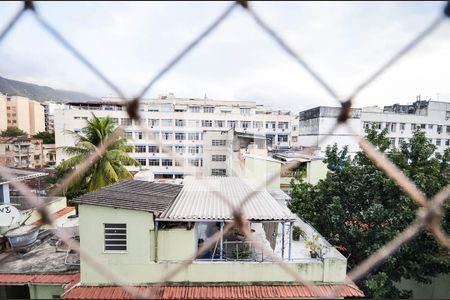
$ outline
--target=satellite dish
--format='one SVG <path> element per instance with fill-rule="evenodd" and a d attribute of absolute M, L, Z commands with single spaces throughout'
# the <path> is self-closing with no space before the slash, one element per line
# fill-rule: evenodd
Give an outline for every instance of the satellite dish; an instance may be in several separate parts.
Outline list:
<path fill-rule="evenodd" d="M 18 221 L 19 221 L 20 217 L 20 213 L 18 209 L 17 208 L 13 206 L 8 204 L 3 204 L 5 205 L 0 205 L 0 226 L 9 226 Z"/>

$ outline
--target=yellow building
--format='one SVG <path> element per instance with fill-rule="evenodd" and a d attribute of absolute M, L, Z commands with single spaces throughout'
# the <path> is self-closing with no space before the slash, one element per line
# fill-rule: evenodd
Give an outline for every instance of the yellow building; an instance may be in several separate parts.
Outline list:
<path fill-rule="evenodd" d="M 45 131 L 45 122 L 44 107 L 38 102 L 25 97 L 0 95 L 0 130 L 4 130 L 8 127 L 16 127 L 32 135 L 36 134 L 38 132 Z"/>

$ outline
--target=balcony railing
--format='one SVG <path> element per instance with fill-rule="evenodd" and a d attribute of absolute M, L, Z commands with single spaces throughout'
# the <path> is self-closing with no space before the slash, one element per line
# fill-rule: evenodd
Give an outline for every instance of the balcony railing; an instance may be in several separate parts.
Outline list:
<path fill-rule="evenodd" d="M 217 243 L 214 248 L 211 249 L 202 256 L 196 260 L 200 261 L 243 261 L 256 262 L 271 261 L 269 255 L 262 250 L 255 246 L 253 242 L 247 241 L 223 241 L 223 248 L 220 248 L 220 242 Z"/>

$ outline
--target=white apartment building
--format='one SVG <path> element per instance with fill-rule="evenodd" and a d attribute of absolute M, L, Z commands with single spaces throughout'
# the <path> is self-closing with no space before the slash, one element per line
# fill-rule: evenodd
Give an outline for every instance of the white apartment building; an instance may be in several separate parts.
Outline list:
<path fill-rule="evenodd" d="M 215 154 L 214 160 L 222 160 L 211 147 L 229 149 L 214 139 L 205 139 L 204 132 L 209 131 L 226 131 L 230 129 L 250 134 L 265 135 L 268 149 L 288 149 L 290 145 L 290 138 L 291 124 L 294 117 L 290 112 L 285 111 L 273 110 L 267 106 L 259 105 L 254 101 L 221 101 L 209 99 L 187 98 L 177 98 L 172 94 L 162 96 L 158 99 L 146 99 L 142 101 L 140 107 L 141 123 L 149 129 L 161 143 L 182 156 L 185 162 L 194 167 L 202 168 L 205 161 L 209 165 L 219 165 L 221 161 L 212 161 Z M 80 102 L 67 103 L 63 108 L 55 109 L 55 138 L 57 147 L 70 145 L 74 144 L 73 138 L 67 134 L 63 134 L 65 130 L 81 131 L 86 125 L 86 120 L 94 114 L 99 117 L 110 116 L 116 124 L 125 125 L 125 136 L 129 139 L 129 143 L 135 146 L 135 150 L 131 155 L 155 174 L 155 178 L 182 178 L 186 173 L 182 166 L 177 165 L 175 161 L 156 144 L 152 143 L 137 124 L 129 118 L 124 107 L 117 98 L 104 98 L 100 101 Z M 214 170 L 214 174 L 203 174 L 206 176 L 223 174 L 223 167 L 208 168 L 206 172 Z M 57 156 L 57 164 L 68 157 L 58 151 Z M 206 159 L 204 155 L 205 150 L 211 152 L 211 157 Z"/>
<path fill-rule="evenodd" d="M 442 153 L 446 148 L 450 146 L 450 103 L 437 101 L 427 101 L 421 100 L 420 95 L 414 103 L 405 105 L 396 104 L 382 108 L 376 106 L 352 109 L 351 116 L 348 123 L 358 135 L 364 135 L 365 129 L 373 124 L 380 130 L 387 128 L 392 147 L 399 147 L 403 142 L 407 142 L 412 136 L 416 127 L 426 132 L 427 139 L 437 147 L 436 152 Z M 329 134 L 330 131 L 336 123 L 336 117 L 340 108 L 318 107 L 299 113 L 299 146 L 316 148 L 316 154 L 323 155 L 327 145 L 336 143 L 340 147 L 348 145 L 350 154 L 353 154 L 360 150 L 354 133 L 341 126 L 335 133 Z"/>

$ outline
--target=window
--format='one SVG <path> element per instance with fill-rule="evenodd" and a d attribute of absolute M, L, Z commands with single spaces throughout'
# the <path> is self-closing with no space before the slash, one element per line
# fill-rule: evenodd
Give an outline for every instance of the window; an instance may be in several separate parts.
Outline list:
<path fill-rule="evenodd" d="M 226 140 L 212 140 L 212 146 L 226 146 Z"/>
<path fill-rule="evenodd" d="M 155 126 L 159 126 L 159 119 L 148 119 L 148 125 L 152 127 Z"/>
<path fill-rule="evenodd" d="M 185 140 L 185 133 L 175 133 L 175 140 Z"/>
<path fill-rule="evenodd" d="M 429 124 L 428 127 L 428 129 L 433 129 L 433 124 Z"/>
<path fill-rule="evenodd" d="M 391 146 L 395 146 L 396 139 L 395 138 L 391 138 L 390 141 Z"/>
<path fill-rule="evenodd" d="M 220 128 L 225 127 L 225 121 L 223 120 L 219 120 L 215 121 L 215 127 L 219 127 Z"/>
<path fill-rule="evenodd" d="M 188 140 L 200 140 L 200 133 L 196 132 L 194 133 L 188 133 Z"/>
<path fill-rule="evenodd" d="M 390 126 L 389 130 L 391 131 L 389 132 L 396 132 L 397 123 L 391 123 Z"/>
<path fill-rule="evenodd" d="M 288 136 L 286 135 L 278 135 L 278 142 L 288 142 Z"/>
<path fill-rule="evenodd" d="M 162 166 L 172 166 L 173 164 L 172 160 L 164 159 L 162 159 Z"/>
<path fill-rule="evenodd" d="M 450 133 L 450 126 L 446 126 L 446 132 L 449 133 Z"/>
<path fill-rule="evenodd" d="M 240 114 L 243 115 L 250 115 L 250 113 L 251 109 L 249 108 L 240 108 Z"/>
<path fill-rule="evenodd" d="M 200 107 L 198 106 L 192 106 L 188 109 L 190 109 L 190 112 L 197 113 L 201 112 L 200 111 Z"/>
<path fill-rule="evenodd" d="M 172 104 L 161 104 L 160 107 L 160 112 L 173 112 L 173 109 Z"/>
<path fill-rule="evenodd" d="M 413 124 L 412 122 L 411 126 L 411 130 L 415 130 L 416 128 L 416 124 Z"/>
<path fill-rule="evenodd" d="M 226 161 L 226 155 L 212 155 L 212 161 L 221 162 L 222 162 Z"/>
<path fill-rule="evenodd" d="M 136 159 L 142 166 L 146 166 L 147 164 L 146 163 L 146 159 L 144 159 L 136 158 Z"/>
<path fill-rule="evenodd" d="M 426 128 L 426 124 L 422 124 L 420 125 L 421 129 L 425 129 Z"/>
<path fill-rule="evenodd" d="M 171 119 L 162 119 L 161 121 L 161 125 L 164 127 L 169 127 L 173 126 L 173 120 Z"/>
<path fill-rule="evenodd" d="M 295 136 L 292 137 L 292 142 L 297 142 L 297 137 Z"/>
<path fill-rule="evenodd" d="M 184 120 L 175 120 L 175 126 L 178 127 L 185 127 L 186 125 L 186 121 Z"/>
<path fill-rule="evenodd" d="M 111 118 L 111 122 L 112 124 L 117 126 L 119 123 L 119 119 L 117 118 Z"/>
<path fill-rule="evenodd" d="M 181 154 L 185 153 L 185 146 L 175 146 L 175 152 Z"/>
<path fill-rule="evenodd" d="M 210 120 L 202 120 L 202 127 L 212 127 L 212 121 Z"/>
<path fill-rule="evenodd" d="M 172 136 L 173 134 L 169 132 L 162 132 L 162 139 L 165 140 L 171 140 L 172 138 Z"/>
<path fill-rule="evenodd" d="M 124 132 L 124 137 L 127 139 L 132 139 L 133 137 L 133 133 L 131 132 Z"/>
<path fill-rule="evenodd" d="M 160 164 L 160 160 L 158 159 L 149 159 L 149 166 L 159 166 Z"/>
<path fill-rule="evenodd" d="M 292 126 L 292 130 L 295 131 L 297 131 L 297 126 L 293 125 L 295 126 Z"/>
<path fill-rule="evenodd" d="M 140 120 L 134 120 L 134 125 L 138 126 L 142 125 L 146 125 L 146 121 L 147 122 L 145 118 L 141 118 Z"/>
<path fill-rule="evenodd" d="M 214 176 L 226 176 L 226 169 L 212 169 L 211 171 L 211 175 Z"/>
<path fill-rule="evenodd" d="M 146 146 L 138 145 L 139 146 L 135 146 L 135 152 L 138 153 L 145 153 L 146 151 Z"/>
<path fill-rule="evenodd" d="M 131 126 L 131 119 L 129 118 L 122 118 L 121 121 L 121 125 Z"/>
<path fill-rule="evenodd" d="M 159 110 L 159 106 L 155 104 L 150 104 L 152 105 L 148 105 L 148 111 L 151 112 L 158 112 Z"/>
<path fill-rule="evenodd" d="M 198 120 L 187 120 L 187 126 L 190 127 L 200 127 L 200 121 Z"/>
<path fill-rule="evenodd" d="M 276 127 L 276 122 L 266 122 L 266 129 L 275 129 Z"/>
<path fill-rule="evenodd" d="M 405 138 L 399 138 L 399 145 L 401 145 L 405 142 L 404 139 Z"/>
<path fill-rule="evenodd" d="M 249 121 L 241 121 L 241 127 L 245 129 L 248 128 L 250 128 L 251 124 L 251 122 Z"/>
<path fill-rule="evenodd" d="M 380 122 L 375 122 L 374 125 L 373 125 L 375 129 L 381 129 L 382 127 L 382 123 Z"/>
<path fill-rule="evenodd" d="M 204 113 L 214 113 L 214 107 L 206 107 L 206 105 L 203 109 Z"/>
<path fill-rule="evenodd" d="M 127 251 L 127 228 L 126 224 L 110 223 L 104 225 L 104 251 Z"/>
<path fill-rule="evenodd" d="M 364 122 L 363 125 L 364 130 L 365 129 L 369 129 L 370 127 L 370 123 L 368 122 Z"/>
<path fill-rule="evenodd" d="M 253 121 L 253 128 L 259 128 L 257 129 L 262 128 L 263 128 L 264 124 L 264 122 L 262 121 Z"/>
<path fill-rule="evenodd" d="M 189 146 L 188 148 L 188 152 L 191 154 L 197 154 L 201 153 L 200 146 Z"/>
<path fill-rule="evenodd" d="M 159 147 L 157 146 L 148 146 L 149 153 L 159 153 Z"/>
<path fill-rule="evenodd" d="M 437 132 L 439 135 L 442 131 L 442 125 L 437 125 Z"/>
<path fill-rule="evenodd" d="M 446 146 L 449 146 L 450 144 L 450 140 L 447 139 L 445 143 Z"/>
<path fill-rule="evenodd" d="M 400 123 L 400 130 L 405 130 L 405 123 Z"/>
<path fill-rule="evenodd" d="M 287 122 L 278 122 L 278 129 L 288 129 L 289 123 Z"/>
<path fill-rule="evenodd" d="M 201 166 L 200 159 L 191 159 L 190 161 L 189 159 L 189 164 L 193 166 L 197 167 Z"/>
<path fill-rule="evenodd" d="M 436 139 L 436 146 L 440 146 L 441 144 L 441 139 Z"/>
<path fill-rule="evenodd" d="M 232 128 L 236 128 L 236 125 L 237 121 L 228 121 L 228 127 Z"/>
<path fill-rule="evenodd" d="M 143 138 L 143 132 L 136 132 L 135 135 L 136 133 L 136 137 L 138 140 L 142 140 Z"/>

